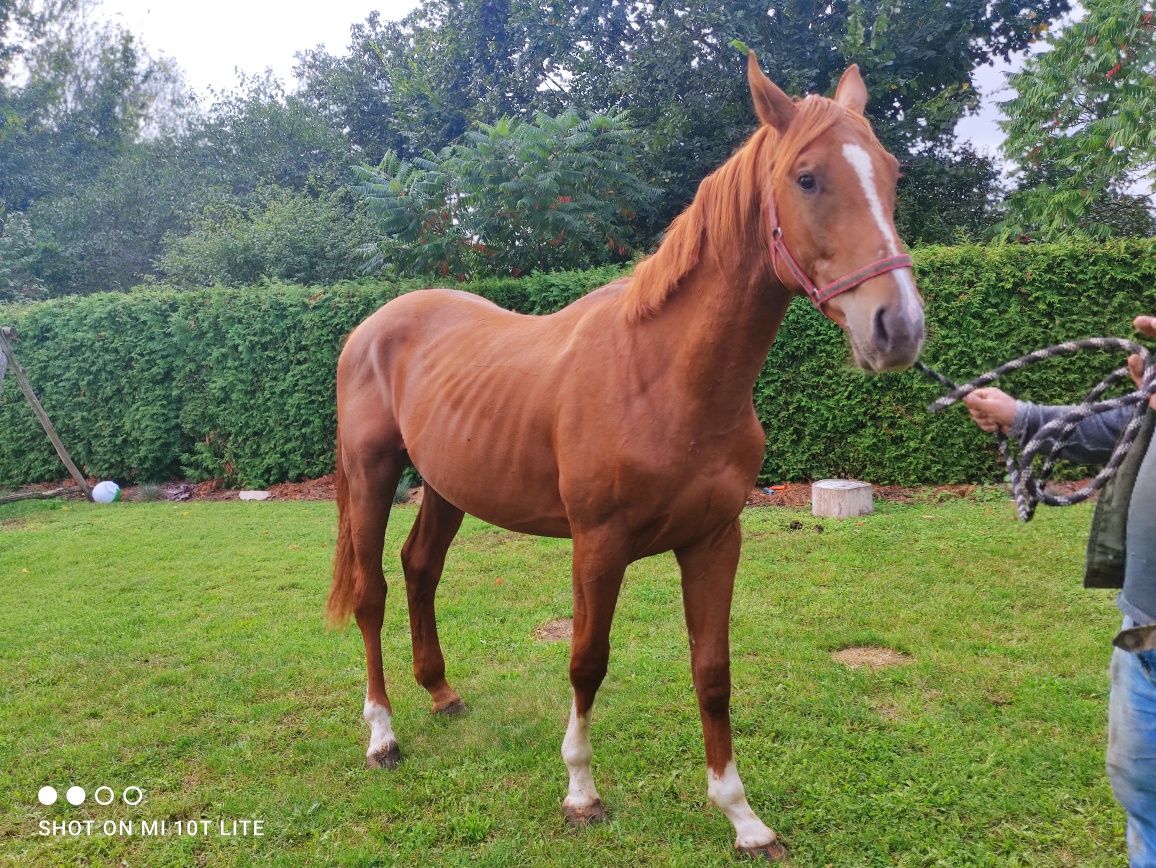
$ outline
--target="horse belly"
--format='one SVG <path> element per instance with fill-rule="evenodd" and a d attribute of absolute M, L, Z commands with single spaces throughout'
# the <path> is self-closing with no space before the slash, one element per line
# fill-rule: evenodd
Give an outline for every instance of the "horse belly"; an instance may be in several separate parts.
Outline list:
<path fill-rule="evenodd" d="M 459 357 L 459 361 L 425 372 L 424 383 L 408 390 L 400 418 L 402 433 L 410 459 L 425 481 L 456 507 L 485 521 L 515 531 L 539 535 L 565 537 L 570 535 L 569 523 L 558 490 L 558 472 L 552 444 L 551 388 L 545 371 L 515 360 L 499 363 L 470 362 Z"/>

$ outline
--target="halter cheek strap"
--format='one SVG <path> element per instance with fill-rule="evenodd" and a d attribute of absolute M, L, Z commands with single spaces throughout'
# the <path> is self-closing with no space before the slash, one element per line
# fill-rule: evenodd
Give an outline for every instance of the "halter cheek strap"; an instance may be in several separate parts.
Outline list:
<path fill-rule="evenodd" d="M 779 263 L 783 263 L 817 309 L 827 315 L 822 306 L 833 298 L 854 288 L 869 279 L 900 268 L 911 268 L 914 262 L 908 254 L 901 254 L 876 260 L 821 287 L 817 286 L 792 255 L 783 238 L 783 229 L 779 221 L 773 193 L 768 196 L 768 213 L 771 241 L 770 248 L 772 267 L 780 278 Z"/>

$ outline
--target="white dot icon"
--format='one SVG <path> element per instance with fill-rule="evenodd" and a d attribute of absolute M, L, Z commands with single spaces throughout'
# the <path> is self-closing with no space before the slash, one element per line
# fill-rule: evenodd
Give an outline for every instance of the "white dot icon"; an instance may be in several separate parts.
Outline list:
<path fill-rule="evenodd" d="M 38 792 L 38 799 L 40 803 L 47 806 L 53 804 L 57 801 L 58 795 L 54 787 L 50 786 L 43 786 Z"/>
<path fill-rule="evenodd" d="M 79 786 L 71 786 L 66 793 L 66 799 L 71 805 L 78 806 L 84 802 L 86 795 L 85 790 Z"/>

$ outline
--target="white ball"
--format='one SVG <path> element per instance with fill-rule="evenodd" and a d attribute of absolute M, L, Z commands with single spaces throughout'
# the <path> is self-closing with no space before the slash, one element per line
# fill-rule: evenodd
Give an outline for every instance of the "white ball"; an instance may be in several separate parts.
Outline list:
<path fill-rule="evenodd" d="M 109 481 L 102 481 L 93 487 L 92 492 L 92 498 L 94 502 L 105 504 L 119 500 L 120 496 L 120 488 L 115 482 Z"/>

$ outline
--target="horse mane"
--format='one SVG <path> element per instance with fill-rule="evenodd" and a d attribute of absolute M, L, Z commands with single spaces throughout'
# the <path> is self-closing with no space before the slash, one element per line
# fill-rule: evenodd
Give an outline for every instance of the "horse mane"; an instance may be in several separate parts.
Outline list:
<path fill-rule="evenodd" d="M 701 261 L 706 237 L 726 239 L 726 250 L 737 244 L 758 244 L 763 250 L 768 248 L 767 228 L 762 217 L 763 192 L 768 182 L 777 187 L 803 149 L 840 120 L 849 117 L 866 124 L 866 120 L 829 99 L 812 95 L 795 102 L 796 114 L 784 136 L 768 125 L 762 124 L 729 159 L 702 181 L 692 202 L 672 223 L 657 251 L 636 265 L 623 299 L 628 321 L 636 322 L 655 314 L 675 291 L 689 272 Z M 715 245 L 716 257 L 723 252 L 723 246 Z"/>

